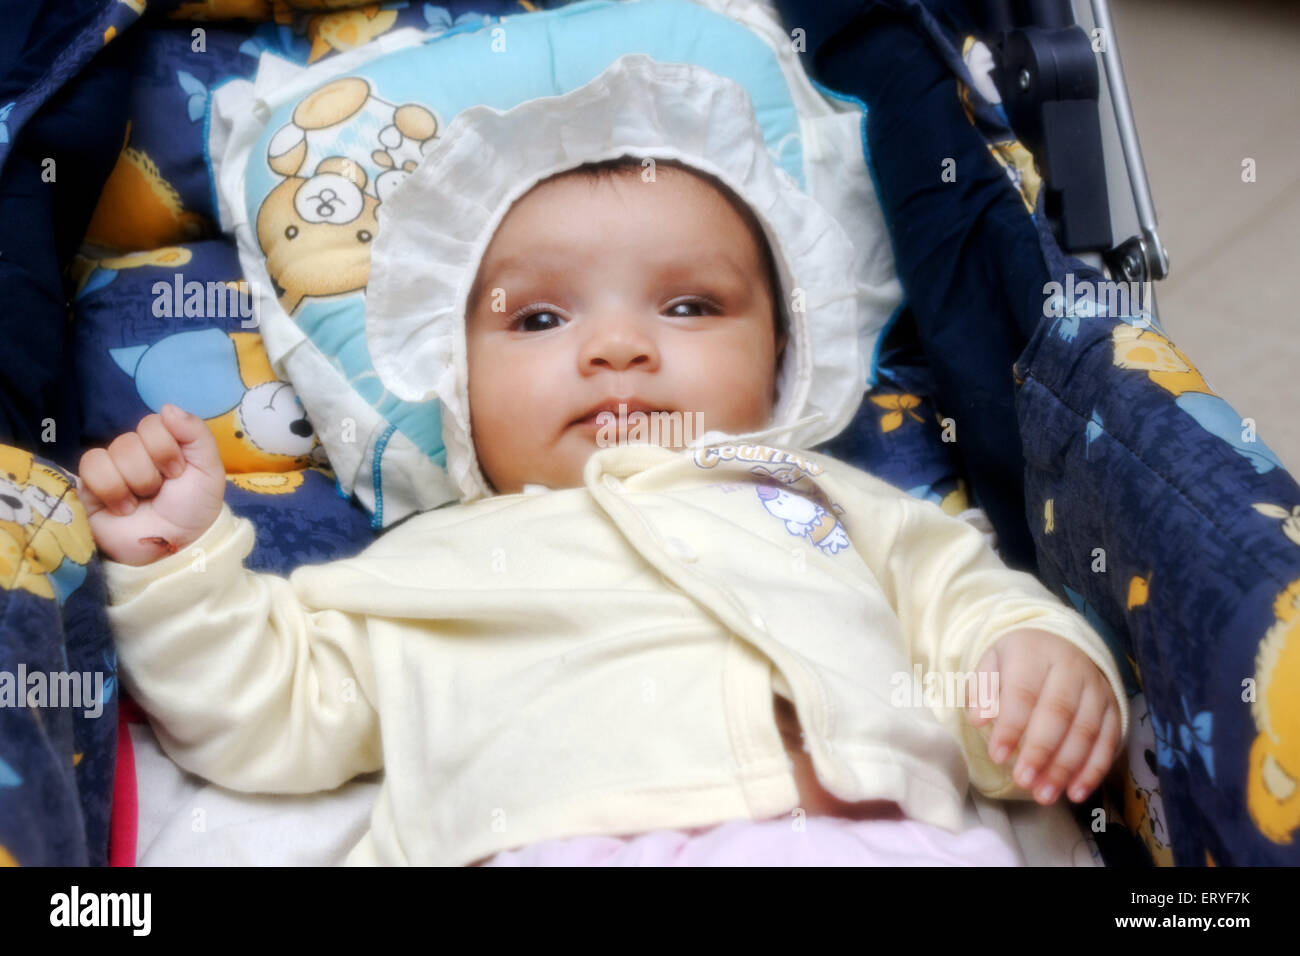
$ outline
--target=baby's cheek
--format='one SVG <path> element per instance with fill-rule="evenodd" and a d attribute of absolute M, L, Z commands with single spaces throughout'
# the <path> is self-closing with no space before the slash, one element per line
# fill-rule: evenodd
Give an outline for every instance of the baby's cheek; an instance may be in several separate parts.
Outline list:
<path fill-rule="evenodd" d="M 737 412 L 745 419 L 746 424 L 751 430 L 765 427 L 769 424 L 775 405 L 774 396 L 775 382 L 771 377 L 750 382 L 744 394 L 745 398 Z"/>

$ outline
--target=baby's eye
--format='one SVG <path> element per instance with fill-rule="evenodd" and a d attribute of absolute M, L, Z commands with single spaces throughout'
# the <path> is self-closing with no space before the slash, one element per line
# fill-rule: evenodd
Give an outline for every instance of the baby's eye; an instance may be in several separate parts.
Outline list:
<path fill-rule="evenodd" d="M 719 311 L 711 302 L 703 299 L 692 299 L 674 303 L 667 308 L 670 314 L 681 317 L 689 317 L 687 313 L 676 312 L 674 310 L 686 308 L 698 310 L 696 314 L 703 315 Z"/>
<path fill-rule="evenodd" d="M 545 331 L 559 327 L 559 317 L 557 313 L 550 311 L 540 310 L 523 315 L 513 323 L 513 327 L 527 331 Z M 539 328 L 533 320 L 546 319 L 556 320 L 555 324 L 545 323 Z"/>

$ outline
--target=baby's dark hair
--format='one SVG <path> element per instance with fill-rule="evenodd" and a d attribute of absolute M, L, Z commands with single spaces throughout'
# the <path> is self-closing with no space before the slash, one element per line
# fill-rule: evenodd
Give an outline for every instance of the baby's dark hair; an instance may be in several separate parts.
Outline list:
<path fill-rule="evenodd" d="M 655 167 L 671 166 L 705 181 L 722 195 L 744 221 L 759 249 L 764 265 L 765 279 L 773 308 L 772 323 L 778 340 L 786 336 L 788 329 L 786 311 L 783 307 L 783 295 L 773 252 L 762 227 L 749 205 L 737 196 L 733 190 L 713 175 L 673 159 L 654 159 Z M 644 158 L 632 155 L 625 155 L 614 159 L 585 163 L 552 177 L 579 175 L 592 182 L 599 182 L 617 174 L 639 173 L 644 167 Z"/>

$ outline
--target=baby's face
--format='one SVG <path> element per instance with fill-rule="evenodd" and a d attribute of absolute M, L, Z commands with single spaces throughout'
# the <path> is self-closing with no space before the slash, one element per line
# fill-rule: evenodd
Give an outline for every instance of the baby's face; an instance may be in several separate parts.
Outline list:
<path fill-rule="evenodd" d="M 593 413 L 600 405 L 626 403 L 628 410 L 701 413 L 692 438 L 711 430 L 745 432 L 768 426 L 775 399 L 777 362 L 784 342 L 777 339 L 762 250 L 741 216 L 715 187 L 687 172 L 660 163 L 649 183 L 635 169 L 593 182 L 581 176 L 564 176 L 541 183 L 512 206 L 486 251 L 467 310 L 468 387 L 472 433 L 480 465 L 499 495 L 517 493 L 529 482 L 555 489 L 581 486 L 583 466 L 604 437 Z"/>

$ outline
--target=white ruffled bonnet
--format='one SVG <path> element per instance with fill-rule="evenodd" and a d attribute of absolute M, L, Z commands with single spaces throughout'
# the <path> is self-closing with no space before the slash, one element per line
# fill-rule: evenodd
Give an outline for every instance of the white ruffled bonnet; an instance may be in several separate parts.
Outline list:
<path fill-rule="evenodd" d="M 748 204 L 761 225 L 774 255 L 789 335 L 777 380 L 779 397 L 770 428 L 737 436 L 710 431 L 692 445 L 761 437 L 775 444 L 805 449 L 836 436 L 850 421 L 862 402 L 867 374 L 859 336 L 863 317 L 856 297 L 854 247 L 843 227 L 771 159 L 748 93 L 736 82 L 693 64 L 658 62 L 641 53 L 622 56 L 589 83 L 563 95 L 533 99 L 503 112 L 487 106 L 468 107 L 451 121 L 416 168 L 381 206 L 366 295 L 366 339 L 373 366 L 385 388 L 399 399 L 416 402 L 437 398 L 442 406 L 447 472 L 467 502 L 493 493 L 475 457 L 468 403 L 465 327 L 466 303 L 486 249 L 510 206 L 541 180 L 578 166 L 628 155 L 676 160 L 714 176 Z"/>

